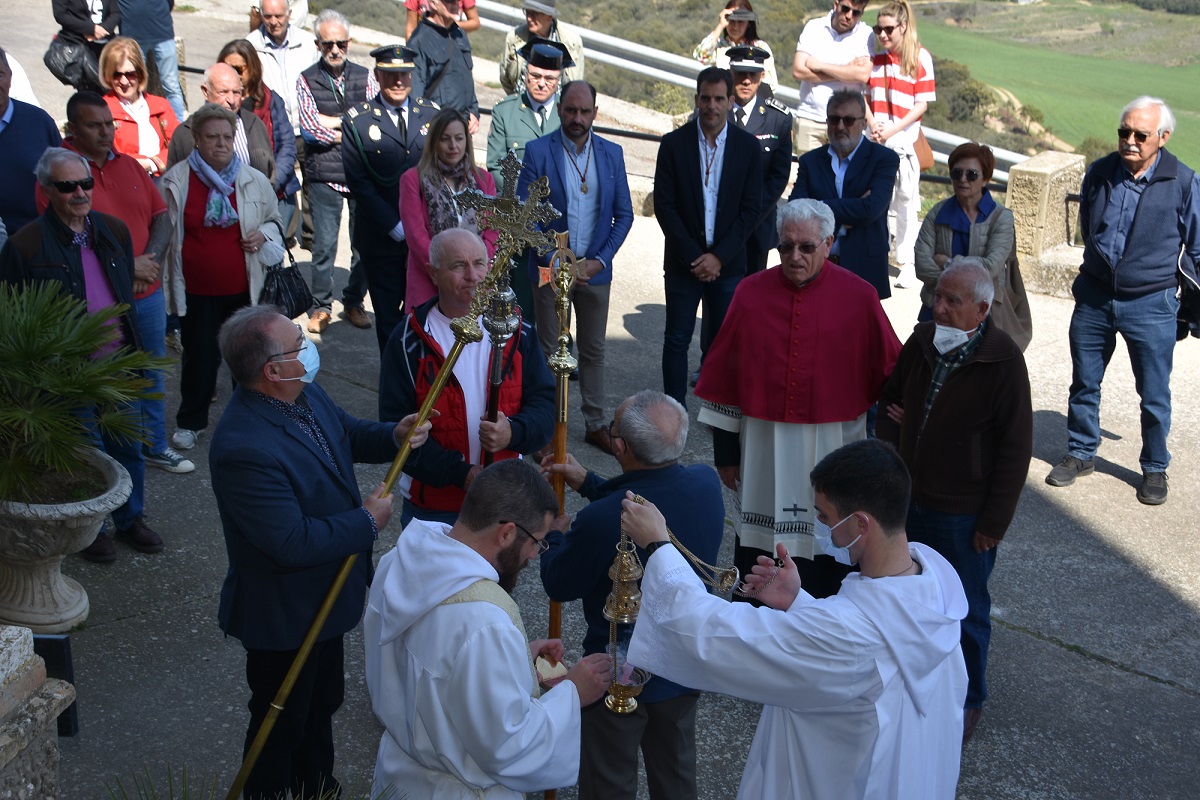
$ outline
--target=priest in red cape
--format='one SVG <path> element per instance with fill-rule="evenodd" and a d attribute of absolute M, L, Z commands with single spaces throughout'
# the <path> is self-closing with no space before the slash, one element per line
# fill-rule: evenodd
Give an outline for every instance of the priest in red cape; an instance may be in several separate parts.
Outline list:
<path fill-rule="evenodd" d="M 703 403 L 697 420 L 713 427 L 715 463 L 723 483 L 738 494 L 735 563 L 741 573 L 747 575 L 759 555 L 774 557 L 781 542 L 796 561 L 805 589 L 818 597 L 835 594 L 849 568 L 823 552 L 814 533 L 815 512 L 809 472 L 827 454 L 847 443 L 867 437 L 867 412 L 876 402 L 902 348 L 873 287 L 851 272 L 827 260 L 836 225 L 832 211 L 821 201 L 802 199 L 789 202 L 778 214 L 780 265 L 745 278 L 736 291 L 725 320 L 705 359 L 695 393 Z"/>

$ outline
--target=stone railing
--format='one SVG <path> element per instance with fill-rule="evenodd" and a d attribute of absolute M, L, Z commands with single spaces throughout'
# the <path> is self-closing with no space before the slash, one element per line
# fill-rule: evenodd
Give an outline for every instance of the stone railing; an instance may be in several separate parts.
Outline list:
<path fill-rule="evenodd" d="M 1084 174 L 1085 159 L 1082 155 L 1049 151 L 1041 153 L 1011 168 L 1006 201 L 1015 218 L 1016 248 L 1026 286 L 1030 291 L 1066 298 L 1071 298 L 1071 284 L 1078 272 L 1082 249 L 1074 245 L 1077 228 L 1078 204 L 1067 199 L 1078 191 Z"/>

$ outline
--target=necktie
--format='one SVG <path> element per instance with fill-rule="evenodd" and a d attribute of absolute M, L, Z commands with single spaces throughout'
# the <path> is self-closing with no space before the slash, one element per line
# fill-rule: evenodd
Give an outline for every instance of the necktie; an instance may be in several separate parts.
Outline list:
<path fill-rule="evenodd" d="M 546 116 L 546 108 L 543 104 L 543 106 L 539 107 L 536 113 L 538 121 L 539 130 L 544 132 L 544 127 Z"/>
<path fill-rule="evenodd" d="M 744 109 L 739 106 L 735 112 L 735 118 L 739 127 L 745 127 L 746 113 Z"/>
<path fill-rule="evenodd" d="M 402 109 L 396 109 L 396 126 L 399 132 L 401 140 L 407 140 L 407 130 L 404 112 Z"/>

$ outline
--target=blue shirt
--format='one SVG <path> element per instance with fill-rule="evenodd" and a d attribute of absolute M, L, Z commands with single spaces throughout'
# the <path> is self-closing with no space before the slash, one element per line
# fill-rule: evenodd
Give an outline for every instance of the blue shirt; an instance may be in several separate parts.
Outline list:
<path fill-rule="evenodd" d="M 1126 169 L 1122 168 L 1122 180 L 1114 184 L 1109 202 L 1103 210 L 1101 224 L 1094 233 L 1095 246 L 1108 260 L 1109 264 L 1115 267 L 1120 261 L 1125 251 L 1128 238 L 1141 197 L 1146 187 L 1153 178 L 1159 162 L 1160 154 L 1156 154 L 1154 164 L 1141 176 L 1136 178 Z"/>

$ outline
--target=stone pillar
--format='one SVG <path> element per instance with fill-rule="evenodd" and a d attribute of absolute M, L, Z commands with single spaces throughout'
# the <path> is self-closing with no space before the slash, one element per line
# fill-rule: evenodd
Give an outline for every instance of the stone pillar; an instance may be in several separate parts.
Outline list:
<path fill-rule="evenodd" d="M 75 688 L 67 682 L 47 678 L 43 659 L 34 653 L 32 633 L 28 628 L 0 627 L 0 797 L 16 800 L 55 800 L 59 797 L 58 780 L 59 756 L 56 719 L 75 699 Z"/>
<path fill-rule="evenodd" d="M 1010 168 L 1006 203 L 1014 214 L 1016 230 L 1016 248 L 1025 282 L 1030 291 L 1070 298 L 1070 287 L 1081 259 L 1081 248 L 1073 246 L 1077 225 L 1078 203 L 1066 201 L 1068 195 L 1078 193 L 1084 173 L 1084 159 L 1082 155 L 1048 151 Z"/>

